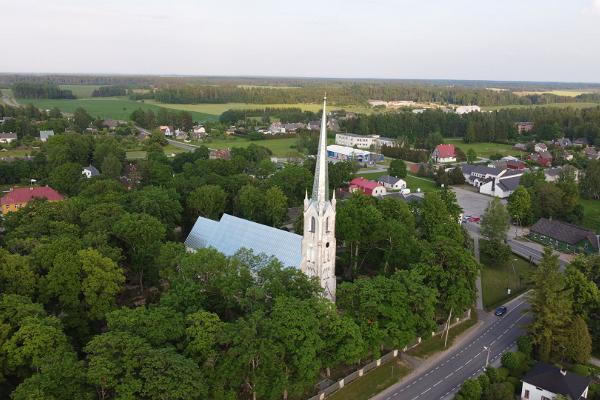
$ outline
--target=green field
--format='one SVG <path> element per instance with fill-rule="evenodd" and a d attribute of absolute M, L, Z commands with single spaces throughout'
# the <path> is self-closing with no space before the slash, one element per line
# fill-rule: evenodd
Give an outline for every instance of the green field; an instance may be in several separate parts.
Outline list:
<path fill-rule="evenodd" d="M 166 108 L 190 111 L 212 115 L 218 117 L 224 112 L 230 109 L 250 109 L 273 108 L 299 108 L 305 111 L 319 112 L 322 108 L 322 104 L 318 103 L 311 104 L 307 103 L 281 104 L 265 104 L 243 103 L 204 104 L 178 104 L 160 103 L 149 99 L 146 103 L 150 104 L 159 105 Z M 356 105 L 342 106 L 328 106 L 329 111 L 342 109 L 353 112 L 369 113 L 372 109 L 369 107 Z"/>
<path fill-rule="evenodd" d="M 600 103 L 584 102 L 570 102 L 566 103 L 554 103 L 535 105 L 514 105 L 492 106 L 482 107 L 482 110 L 487 111 L 494 111 L 502 109 L 534 108 L 544 107 L 557 108 L 565 108 L 569 107 L 574 108 L 592 108 L 600 106 Z"/>
<path fill-rule="evenodd" d="M 531 275 L 535 270 L 535 266 L 521 258 L 512 254 L 509 260 L 504 266 L 491 266 L 482 256 L 482 267 L 481 274 L 483 298 L 484 307 L 489 310 L 494 308 L 517 296 L 529 288 L 529 279 Z M 511 288 L 511 293 L 509 296 L 507 288 Z"/>
<path fill-rule="evenodd" d="M 64 90 L 70 90 L 78 98 L 91 98 L 92 92 L 100 87 L 100 85 L 59 85 L 60 88 Z"/>
<path fill-rule="evenodd" d="M 550 91 L 526 91 L 512 92 L 515 94 L 520 96 L 531 95 L 548 94 L 552 94 L 557 96 L 574 97 L 584 94 L 589 93 L 593 93 L 592 91 L 574 90 L 552 90 Z"/>
<path fill-rule="evenodd" d="M 469 149 L 474 149 L 478 157 L 488 157 L 494 154 L 498 153 L 504 156 L 511 155 L 518 155 L 519 152 L 512 149 L 512 145 L 487 142 L 477 143 L 464 143 L 462 139 L 446 139 L 445 141 L 450 144 L 454 144 L 458 148 L 459 148 L 466 154 Z"/>
<path fill-rule="evenodd" d="M 160 108 L 159 106 L 138 101 L 134 101 L 124 97 L 108 97 L 106 98 L 95 98 L 70 100 L 54 99 L 19 99 L 19 104 L 32 104 L 37 107 L 43 109 L 50 109 L 56 107 L 62 111 L 68 113 L 73 113 L 78 107 L 82 107 L 88 111 L 92 116 L 100 118 L 110 118 L 120 120 L 128 120 L 131 113 L 136 109 L 141 108 L 145 110 L 151 109 L 156 113 Z M 192 111 L 192 116 L 195 121 L 216 120 L 215 116 Z"/>
<path fill-rule="evenodd" d="M 367 373 L 362 377 L 357 379 L 327 398 L 330 400 L 367 400 L 397 382 L 410 372 L 410 368 L 404 363 L 400 359 L 396 358 Z"/>
<path fill-rule="evenodd" d="M 600 200 L 591 200 L 581 199 L 580 202 L 584 208 L 584 212 L 583 225 L 596 231 L 596 233 L 600 234 Z"/>
<path fill-rule="evenodd" d="M 39 150 L 40 149 L 35 149 L 24 147 L 22 148 L 10 149 L 2 148 L 0 151 L 0 157 L 22 157 L 30 155 L 35 151 Z"/>
<path fill-rule="evenodd" d="M 128 161 L 139 160 L 145 160 L 147 157 L 147 153 L 146 151 L 138 150 L 133 150 L 131 151 L 127 151 L 126 154 L 126 158 Z"/>
<path fill-rule="evenodd" d="M 228 137 L 230 138 L 216 139 L 200 142 L 196 142 L 193 144 L 203 145 L 215 149 L 222 149 L 236 147 L 246 147 L 251 144 L 255 144 L 261 146 L 269 148 L 273 153 L 273 155 L 280 157 L 293 156 L 301 155 L 295 148 L 297 140 L 293 138 L 269 139 L 252 141 L 248 139 L 240 137 Z"/>

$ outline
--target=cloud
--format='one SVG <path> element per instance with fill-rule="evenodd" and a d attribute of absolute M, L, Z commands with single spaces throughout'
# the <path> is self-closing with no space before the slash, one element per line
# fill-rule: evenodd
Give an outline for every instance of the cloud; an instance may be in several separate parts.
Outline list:
<path fill-rule="evenodd" d="M 600 0 L 592 0 L 592 8 L 595 13 L 599 15 L 600 15 Z"/>

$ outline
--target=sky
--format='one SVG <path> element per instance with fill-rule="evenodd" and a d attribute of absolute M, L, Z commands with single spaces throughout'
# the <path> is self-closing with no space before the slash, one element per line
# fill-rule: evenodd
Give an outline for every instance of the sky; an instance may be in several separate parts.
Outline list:
<path fill-rule="evenodd" d="M 600 0 L 217 0 L 0 0 L 0 72 L 193 75 L 429 79 L 506 80 L 530 81 L 600 82 Z"/>

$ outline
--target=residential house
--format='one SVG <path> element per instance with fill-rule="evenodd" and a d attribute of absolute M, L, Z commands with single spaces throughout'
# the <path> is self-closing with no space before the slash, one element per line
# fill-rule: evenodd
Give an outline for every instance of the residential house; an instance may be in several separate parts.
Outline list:
<path fill-rule="evenodd" d="M 39 131 L 40 139 L 42 142 L 46 142 L 50 137 L 54 136 L 54 131 L 52 130 Z"/>
<path fill-rule="evenodd" d="M 12 132 L 3 132 L 5 133 L 0 133 L 0 143 L 7 144 L 17 140 L 17 134 Z"/>
<path fill-rule="evenodd" d="M 522 378 L 521 400 L 552 400 L 561 395 L 566 398 L 579 400 L 587 398 L 591 377 L 586 377 L 560 369 L 552 365 L 542 363 L 538 363 Z"/>
<path fill-rule="evenodd" d="M 407 186 L 406 181 L 403 180 L 394 176 L 385 175 L 378 177 L 378 183 L 382 184 L 386 189 L 397 190 L 403 190 L 407 188 Z"/>
<path fill-rule="evenodd" d="M 322 121 L 309 121 L 307 125 L 307 129 L 310 130 L 320 130 L 321 122 Z"/>
<path fill-rule="evenodd" d="M 378 144 L 379 135 L 361 135 L 350 133 L 337 133 L 335 140 L 335 144 L 342 146 L 353 147 L 364 149 L 368 149 L 377 146 Z"/>
<path fill-rule="evenodd" d="M 209 159 L 218 159 L 229 160 L 231 159 L 231 155 L 230 150 L 226 149 L 218 149 L 214 150 L 211 150 L 209 154 Z"/>
<path fill-rule="evenodd" d="M 382 155 L 365 150 L 355 149 L 355 148 L 338 145 L 328 145 L 327 148 L 327 155 L 330 159 L 344 161 L 351 160 L 356 161 L 360 163 L 370 163 L 370 164 L 384 160 Z"/>
<path fill-rule="evenodd" d="M 473 112 L 480 112 L 481 110 L 481 108 L 479 106 L 475 105 L 470 105 L 468 106 L 460 106 L 456 108 L 456 114 L 461 115 Z"/>
<path fill-rule="evenodd" d="M 297 131 L 299 129 L 305 129 L 306 125 L 303 123 L 287 123 L 282 125 L 285 131 L 285 133 L 293 133 Z"/>
<path fill-rule="evenodd" d="M 564 138 L 555 139 L 553 142 L 554 146 L 563 148 L 572 146 L 573 145 L 572 141 L 568 138 L 566 138 L 562 137 Z"/>
<path fill-rule="evenodd" d="M 41 198 L 52 202 L 56 201 L 60 201 L 64 199 L 62 195 L 52 188 L 48 186 L 42 187 L 25 187 L 12 189 L 1 198 L 0 203 L 2 210 L 2 214 L 5 215 L 10 212 L 15 211 L 26 206 L 28 202 L 36 198 Z"/>
<path fill-rule="evenodd" d="M 137 164 L 133 163 L 129 163 L 125 166 L 124 175 L 120 177 L 121 183 L 129 190 L 136 188 L 141 183 L 142 177 L 141 173 L 138 169 Z"/>
<path fill-rule="evenodd" d="M 583 137 L 579 138 L 578 138 L 573 141 L 573 145 L 576 146 L 581 147 L 585 147 L 589 145 L 590 144 L 587 138 Z"/>
<path fill-rule="evenodd" d="M 562 169 L 557 167 L 558 168 L 551 168 L 544 170 L 545 176 L 545 180 L 548 182 L 555 182 L 559 179 L 560 173 Z"/>
<path fill-rule="evenodd" d="M 454 144 L 439 144 L 433 151 L 431 156 L 432 160 L 436 163 L 447 163 L 456 162 L 456 152 Z"/>
<path fill-rule="evenodd" d="M 207 136 L 206 128 L 201 125 L 196 125 L 195 127 L 194 125 L 191 135 L 191 139 L 198 140 L 203 138 Z"/>
<path fill-rule="evenodd" d="M 593 230 L 576 225 L 556 220 L 541 218 L 530 228 L 529 238 L 547 246 L 551 246 L 559 251 L 571 253 L 581 253 L 592 254 L 599 253 L 600 249 L 600 238 Z"/>
<path fill-rule="evenodd" d="M 544 143 L 535 143 L 534 148 L 534 152 L 539 153 L 547 151 L 548 149 L 547 145 Z"/>
<path fill-rule="evenodd" d="M 83 168 L 81 173 L 89 179 L 93 177 L 101 175 L 100 174 L 100 173 L 94 166 L 90 165 L 88 166 Z"/>
<path fill-rule="evenodd" d="M 519 151 L 526 152 L 528 151 L 528 147 L 527 144 L 523 143 L 515 143 L 517 144 L 513 145 L 513 149 Z"/>
<path fill-rule="evenodd" d="M 362 177 L 358 177 L 353 179 L 350 183 L 349 190 L 351 192 L 356 192 L 358 191 L 370 196 L 381 196 L 386 195 L 387 191 L 385 187 L 379 183 L 374 181 L 368 180 Z"/>
<path fill-rule="evenodd" d="M 534 123 L 532 122 L 517 122 L 516 125 L 518 134 L 521 134 L 530 132 L 534 127 Z"/>
<path fill-rule="evenodd" d="M 542 151 L 542 152 L 532 154 L 527 157 L 527 159 L 535 162 L 542 167 L 550 167 L 552 163 L 553 158 L 550 152 L 546 151 Z"/>
<path fill-rule="evenodd" d="M 175 138 L 178 140 L 187 140 L 188 138 L 188 133 L 182 130 L 178 129 L 176 129 L 175 132 Z"/>
<path fill-rule="evenodd" d="M 159 129 L 161 134 L 165 135 L 163 136 L 167 136 L 171 137 L 174 135 L 174 131 L 173 127 L 169 126 L 160 126 Z"/>
<path fill-rule="evenodd" d="M 102 121 L 102 125 L 110 130 L 113 130 L 117 128 L 120 124 L 120 122 L 112 119 L 106 119 Z"/>
<path fill-rule="evenodd" d="M 285 125 L 280 122 L 272 122 L 270 126 L 268 131 L 270 135 L 285 134 L 286 132 Z"/>
<path fill-rule="evenodd" d="M 333 132 L 338 132 L 340 131 L 340 127 L 338 122 L 337 119 L 331 118 L 329 118 L 327 122 L 327 128 Z"/>
<path fill-rule="evenodd" d="M 585 157 L 591 160 L 595 160 L 600 159 L 600 152 L 596 151 L 593 147 L 587 147 L 586 149 L 585 147 L 584 153 Z"/>

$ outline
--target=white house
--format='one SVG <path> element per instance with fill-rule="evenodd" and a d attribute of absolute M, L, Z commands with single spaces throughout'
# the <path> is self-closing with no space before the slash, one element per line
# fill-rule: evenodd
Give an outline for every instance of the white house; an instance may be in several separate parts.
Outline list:
<path fill-rule="evenodd" d="M 88 179 L 92 178 L 92 177 L 100 175 L 100 173 L 94 166 L 90 165 L 88 166 L 83 168 L 82 170 L 82 174 Z"/>
<path fill-rule="evenodd" d="M 480 112 L 481 110 L 481 108 L 479 106 L 475 105 L 470 105 L 468 106 L 461 106 L 457 107 L 456 111 L 456 115 L 457 114 L 461 115 L 473 112 Z"/>
<path fill-rule="evenodd" d="M 378 145 L 379 135 L 359 135 L 351 133 L 337 133 L 336 136 L 335 144 L 348 147 L 352 147 L 367 149 Z"/>
<path fill-rule="evenodd" d="M 455 146 L 452 144 L 439 144 L 433 151 L 431 156 L 432 160 L 436 163 L 451 163 L 456 162 L 456 155 Z"/>
<path fill-rule="evenodd" d="M 532 400 L 552 400 L 558 395 L 562 395 L 571 399 L 586 399 L 591 381 L 591 377 L 586 377 L 570 372 L 563 370 L 551 365 L 542 363 L 537 363 L 532 370 L 525 375 L 522 380 L 523 382 L 521 394 L 521 399 Z"/>
<path fill-rule="evenodd" d="M 12 132 L 8 132 L 6 133 L 0 133 L 0 143 L 7 144 L 17 140 L 17 134 Z"/>
<path fill-rule="evenodd" d="M 382 146 L 393 147 L 398 147 L 400 144 L 398 140 L 397 139 L 382 137 L 381 136 L 378 140 L 378 145 L 384 147 Z"/>
<path fill-rule="evenodd" d="M 478 188 L 480 193 L 501 198 L 506 198 L 512 194 L 520 184 L 520 180 L 525 170 L 505 169 L 479 165 L 463 165 L 461 169 L 465 178 L 466 182 Z"/>
<path fill-rule="evenodd" d="M 546 144 L 544 143 L 536 143 L 534 147 L 534 152 L 539 153 L 546 152 L 548 149 Z"/>
<path fill-rule="evenodd" d="M 44 131 L 40 131 L 39 134 L 40 135 L 40 139 L 42 142 L 46 142 L 50 137 L 54 136 L 54 131 L 52 130 L 46 130 Z"/>
<path fill-rule="evenodd" d="M 397 190 L 401 190 L 406 189 L 407 186 L 406 181 L 396 177 L 387 175 L 383 175 L 378 178 L 378 180 L 379 184 L 383 185 L 386 189 Z"/>
<path fill-rule="evenodd" d="M 165 135 L 163 136 L 167 136 L 172 137 L 174 133 L 172 128 L 168 126 L 160 126 L 159 128 L 161 133 Z"/>

